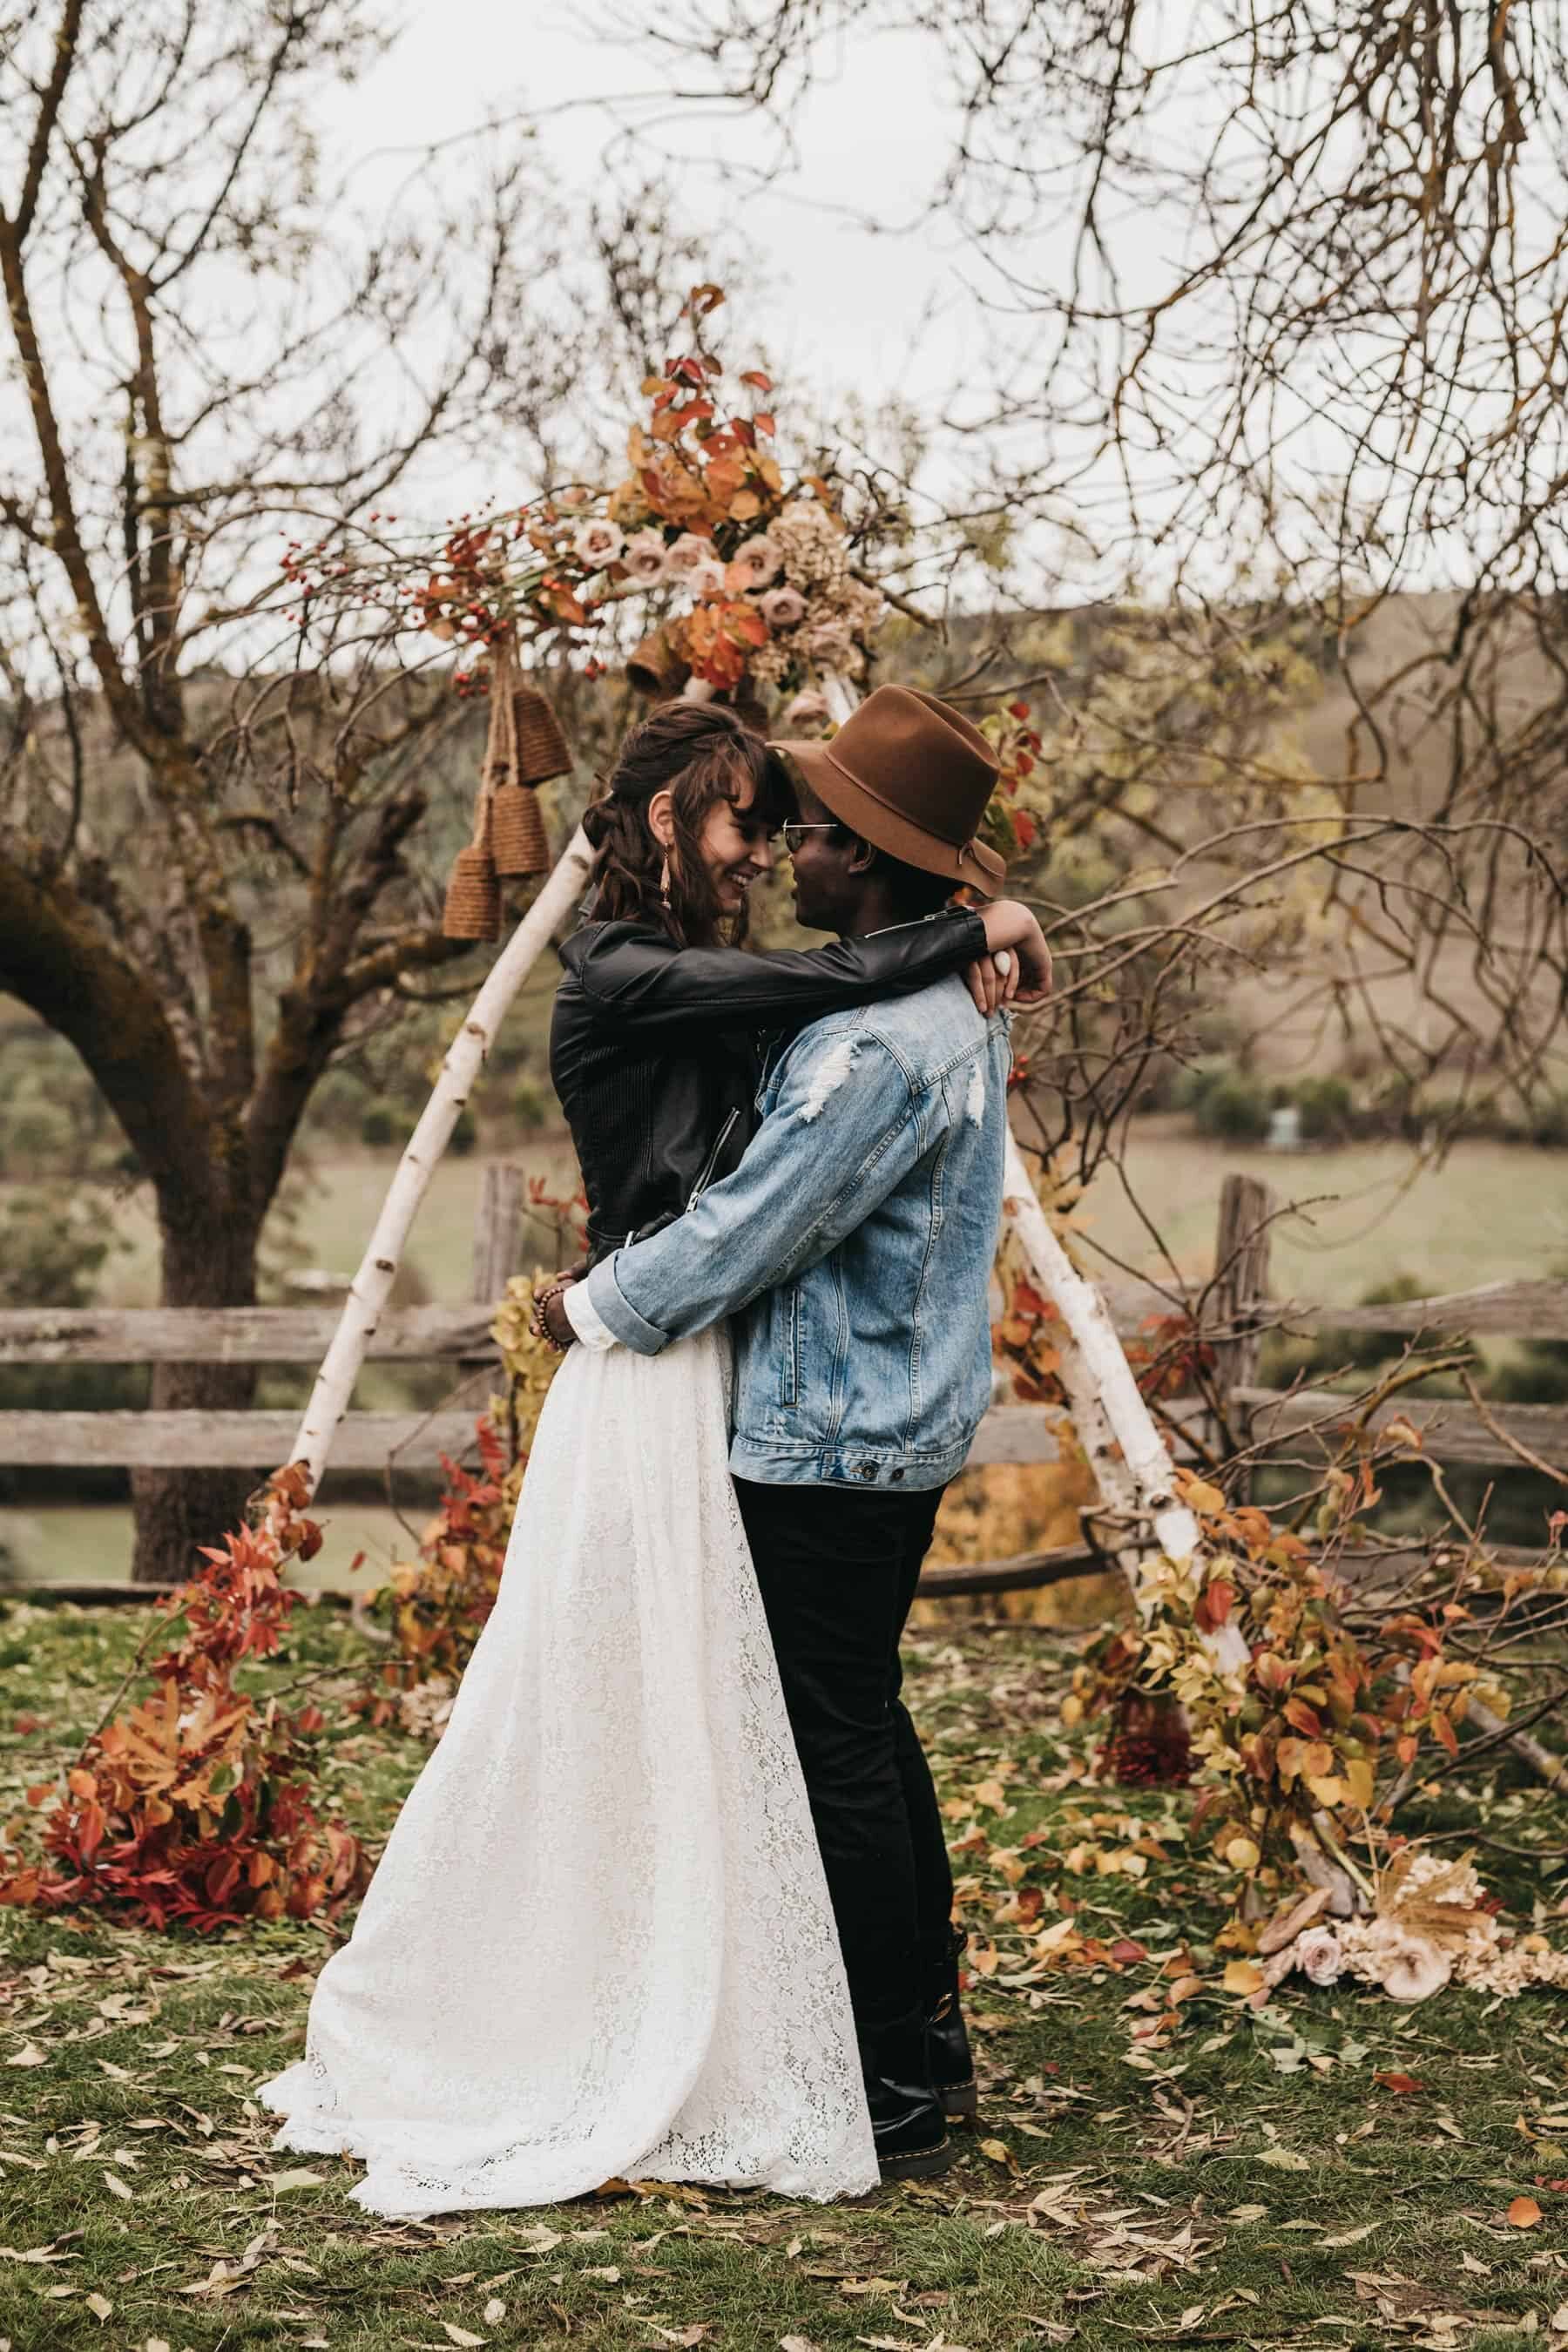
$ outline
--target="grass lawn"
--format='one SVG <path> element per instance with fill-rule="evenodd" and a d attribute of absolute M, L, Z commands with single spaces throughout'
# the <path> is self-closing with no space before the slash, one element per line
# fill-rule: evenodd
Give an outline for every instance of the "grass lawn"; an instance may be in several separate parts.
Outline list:
<path fill-rule="evenodd" d="M 1413 2011 L 1361 1992 L 1280 1993 L 1259 2013 L 1223 1994 L 1210 1866 L 1184 1846 L 1185 1797 L 1111 1790 L 1089 1778 L 1090 1743 L 1058 1727 L 1061 1639 L 1016 1624 L 914 1643 L 911 1696 L 936 1758 L 970 1928 L 984 2119 L 952 2174 L 826 2210 L 757 2196 L 634 2189 L 555 2209 L 417 2224 L 379 2222 L 346 2202 L 355 2167 L 273 2153 L 251 2089 L 299 2052 L 311 1979 L 331 1942 L 320 1927 L 279 1926 L 206 1943 L 0 1911 L 0 2341 L 14 2352 L 298 2347 L 590 2347 L 620 2352 L 687 2345 L 987 2352 L 1067 2342 L 1093 2352 L 1152 2342 L 1284 2347 L 1549 2346 L 1568 2332 L 1568 2021 L 1550 1995 L 1495 2005 L 1453 1992 Z M 7 1810 L 95 1723 L 141 1629 L 140 1615 L 10 1604 L 0 1613 L 0 1765 Z M 1568 1814 L 1522 1787 L 1479 1795 L 1455 1780 L 1436 1801 L 1431 1827 L 1481 1826 L 1489 1877 L 1515 1907 L 1562 1906 Z M 424 1751 L 398 1734 L 357 1731 L 337 1743 L 324 1791 L 355 1826 L 379 1838 Z M 365 1656 L 337 1613 L 302 1609 L 275 1678 L 323 1665 L 363 1674 Z M 1039 1955 L 1035 1939 L 1068 1907 L 1085 1945 L 1076 1962 Z M 1204 1985 L 1173 2014 L 1162 1989 L 1190 1970 Z M 1544 2211 L 1528 2230 L 1506 2219 L 1521 2193 Z"/>

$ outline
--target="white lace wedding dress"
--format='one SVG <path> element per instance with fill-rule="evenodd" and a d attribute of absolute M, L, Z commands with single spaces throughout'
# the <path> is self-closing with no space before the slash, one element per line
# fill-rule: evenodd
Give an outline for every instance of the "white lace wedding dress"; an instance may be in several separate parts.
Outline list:
<path fill-rule="evenodd" d="M 311 2002 L 305 2057 L 258 2094 L 285 2119 L 276 2146 L 355 2155 L 368 2167 L 353 2198 L 373 2212 L 407 2216 L 553 2202 L 619 2176 L 759 2186 L 817 2200 L 864 2191 L 879 2179 L 837 1932 L 763 1615 L 728 1472 L 724 1341 L 710 1332 L 651 1358 L 574 1348 L 554 1379 L 535 1437 L 495 1609 L 468 1666 L 447 1728 L 398 1818 L 349 1941 L 324 1967 Z"/>

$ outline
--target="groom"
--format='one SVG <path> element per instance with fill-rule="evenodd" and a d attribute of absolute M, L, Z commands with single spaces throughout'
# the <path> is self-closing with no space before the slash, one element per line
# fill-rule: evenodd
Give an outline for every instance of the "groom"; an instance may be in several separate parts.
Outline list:
<path fill-rule="evenodd" d="M 991 1391 L 988 1290 L 1001 1214 L 1009 1053 L 1005 1018 L 984 1019 L 956 976 L 906 996 L 820 1019 L 775 1051 L 758 1097 L 762 1123 L 740 1166 L 670 1227 L 605 1259 L 557 1301 L 556 1335 L 647 1352 L 733 1315 L 737 1378 L 731 1461 L 837 1919 L 883 2177 L 933 2173 L 952 2160 L 946 2119 L 975 2111 L 974 2078 L 958 1998 L 952 1878 L 930 1769 L 901 1696 L 899 1644 L 945 1485 L 963 1465 Z M 785 828 L 801 922 L 854 938 L 935 914 L 962 883 L 995 896 L 1003 862 L 973 837 L 998 772 L 988 743 L 958 714 L 928 695 L 887 686 L 873 692 L 830 743 L 785 742 L 801 782 L 799 822 Z"/>

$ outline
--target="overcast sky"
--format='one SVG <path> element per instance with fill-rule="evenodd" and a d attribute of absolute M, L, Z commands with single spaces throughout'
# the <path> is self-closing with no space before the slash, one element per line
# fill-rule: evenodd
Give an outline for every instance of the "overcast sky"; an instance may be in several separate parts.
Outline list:
<path fill-rule="evenodd" d="M 756 320 L 784 373 L 875 394 L 892 389 L 931 390 L 952 380 L 963 300 L 957 239 L 925 227 L 907 236 L 869 236 L 834 208 L 875 207 L 885 217 L 914 219 L 948 149 L 952 131 L 929 84 L 933 52 L 924 37 L 858 37 L 793 122 L 801 164 L 789 190 L 759 194 L 745 209 L 744 232 L 767 286 L 766 318 Z M 584 33 L 572 10 L 538 0 L 471 0 L 455 11 L 449 0 L 386 0 L 386 24 L 403 27 L 391 52 L 369 77 L 331 99 L 342 160 L 364 158 L 354 185 L 368 190 L 390 166 L 382 151 L 450 137 L 474 128 L 490 110 L 573 108 L 543 124 L 542 135 L 563 181 L 590 197 L 604 179 L 605 145 L 628 152 L 610 114 L 580 103 L 599 94 L 653 90 L 658 79 L 644 58 L 626 58 Z M 721 148 L 742 163 L 759 155 L 756 127 L 695 116 L 658 125 L 658 142 L 681 160 L 671 179 L 682 223 L 690 229 L 731 220 L 733 208 L 703 160 Z M 468 152 L 452 149 L 454 173 L 472 168 Z M 919 322 L 934 303 L 938 323 L 922 336 Z"/>

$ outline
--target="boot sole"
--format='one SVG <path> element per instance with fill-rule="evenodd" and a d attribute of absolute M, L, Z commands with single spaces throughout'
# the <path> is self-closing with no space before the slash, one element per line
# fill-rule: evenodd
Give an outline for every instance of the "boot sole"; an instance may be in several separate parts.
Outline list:
<path fill-rule="evenodd" d="M 978 2115 L 978 2099 L 977 2085 L 972 2080 L 969 2084 L 942 2088 L 939 2093 L 947 2120 L 951 2123 L 973 2121 Z"/>
<path fill-rule="evenodd" d="M 883 2182 L 912 2179 L 929 2178 L 945 2171 L 957 2160 L 959 2152 L 950 2137 L 945 2137 L 931 2148 L 879 2158 L 879 2169 Z"/>

